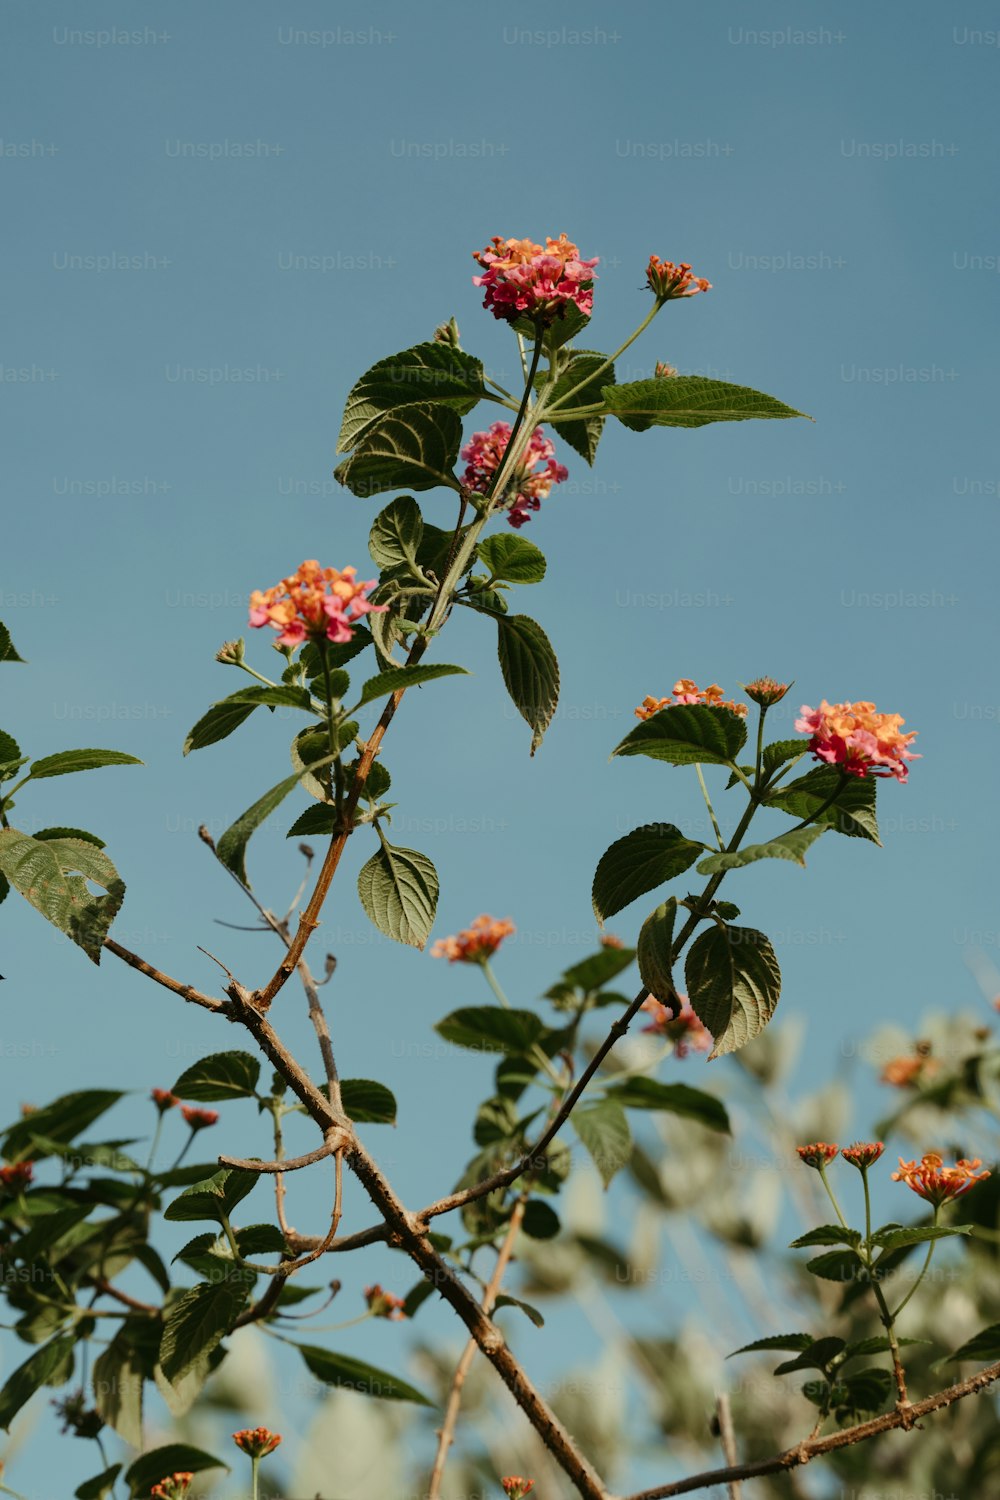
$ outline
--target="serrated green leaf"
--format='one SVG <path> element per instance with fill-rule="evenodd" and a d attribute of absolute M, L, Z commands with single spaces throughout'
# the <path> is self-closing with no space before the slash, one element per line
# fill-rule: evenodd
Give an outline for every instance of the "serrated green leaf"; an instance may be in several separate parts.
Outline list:
<path fill-rule="evenodd" d="M 37 840 L 10 828 L 0 829 L 0 871 L 37 911 L 79 946 L 95 964 L 99 964 L 103 942 L 124 898 L 125 887 L 112 863 L 103 852 L 87 841 L 75 839 Z M 108 894 L 94 897 L 88 888 L 87 881 L 101 885 Z"/>
<path fill-rule="evenodd" d="M 673 934 L 677 908 L 676 898 L 672 898 L 661 904 L 647 917 L 640 932 L 637 949 L 640 977 L 649 994 L 665 1004 L 675 999 L 677 994 L 672 975 L 673 951 Z"/>
<path fill-rule="evenodd" d="M 6 779 L 1 771 L 12 763 L 22 760 L 20 747 L 13 737 L 4 731 L 0 731 L 0 780 Z"/>
<path fill-rule="evenodd" d="M 821 1245 L 843 1245 L 856 1246 L 860 1244 L 861 1236 L 859 1231 L 837 1225 L 822 1225 L 791 1241 L 790 1248 L 798 1248 Z"/>
<path fill-rule="evenodd" d="M 675 705 L 659 711 L 636 726 L 611 753 L 615 756 L 642 755 L 676 765 L 701 763 L 728 764 L 733 762 L 746 740 L 746 726 L 742 718 L 726 708 L 704 705 Z"/>
<path fill-rule="evenodd" d="M 889 1226 L 875 1231 L 872 1236 L 873 1243 L 887 1251 L 893 1251 L 905 1247 L 945 1238 L 970 1234 L 975 1226 L 969 1224 L 963 1225 L 937 1225 L 911 1226 L 900 1228 Z"/>
<path fill-rule="evenodd" d="M 836 767 L 821 766 L 785 786 L 780 786 L 766 796 L 766 805 L 780 809 L 802 819 L 814 819 L 819 814 L 817 821 L 849 837 L 863 837 L 880 845 L 876 813 L 876 778 L 844 777 Z M 829 801 L 836 791 L 835 801 Z"/>
<path fill-rule="evenodd" d="M 827 1336 L 812 1341 L 806 1349 L 802 1351 L 793 1359 L 782 1363 L 773 1372 L 776 1377 L 805 1369 L 817 1369 L 825 1372 L 832 1361 L 845 1349 L 845 1340 L 839 1337 Z"/>
<path fill-rule="evenodd" d="M 159 1362 L 167 1381 L 174 1383 L 215 1348 L 231 1329 L 247 1302 L 256 1279 L 253 1272 L 236 1268 L 223 1278 L 199 1284 L 170 1305 L 165 1315 L 159 1357 Z"/>
<path fill-rule="evenodd" d="M 24 659 L 20 657 L 13 645 L 9 631 L 6 626 L 0 623 L 0 662 L 12 662 L 24 664 Z"/>
<path fill-rule="evenodd" d="M 540 549 L 525 538 L 505 533 L 499 533 L 486 538 L 478 544 L 478 555 L 494 579 L 521 584 L 532 584 L 540 582 L 546 574 L 546 559 Z"/>
<path fill-rule="evenodd" d="M 181 1099 L 204 1102 L 253 1097 L 260 1072 L 260 1060 L 243 1051 L 227 1051 L 202 1058 L 185 1070 L 170 1091 Z"/>
<path fill-rule="evenodd" d="M 505 684 L 514 706 L 533 730 L 530 753 L 532 757 L 540 745 L 558 704 L 560 677 L 558 663 L 549 639 L 538 623 L 524 615 L 497 615 L 498 637 L 498 655 Z"/>
<path fill-rule="evenodd" d="M 220 862 L 234 873 L 243 885 L 249 888 L 250 884 L 246 869 L 245 859 L 247 846 L 250 838 L 255 831 L 299 783 L 301 777 L 294 775 L 283 780 L 269 790 L 239 817 L 225 832 L 218 841 L 215 851 Z"/>
<path fill-rule="evenodd" d="M 968 1340 L 949 1356 L 945 1362 L 949 1363 L 975 1359 L 978 1362 L 990 1363 L 1000 1358 L 1000 1323 L 986 1327 Z"/>
<path fill-rule="evenodd" d="M 54 826 L 39 830 L 33 835 L 35 839 L 43 841 L 54 839 L 70 839 L 79 840 L 94 845 L 98 850 L 106 847 L 105 842 L 98 837 L 84 830 L 69 827 Z"/>
<path fill-rule="evenodd" d="M 82 1483 L 75 1489 L 74 1494 L 75 1500 L 106 1500 L 113 1495 L 115 1482 L 122 1468 L 122 1463 L 115 1463 L 97 1475 Z"/>
<path fill-rule="evenodd" d="M 434 921 L 439 891 L 437 872 L 431 860 L 417 851 L 392 845 L 386 841 L 360 870 L 358 878 L 358 891 L 364 909 L 376 927 L 393 940 L 423 949 Z"/>
<path fill-rule="evenodd" d="M 29 772 L 30 778 L 36 780 L 108 766 L 117 765 L 144 764 L 140 759 L 122 752 L 99 749 L 76 749 L 62 752 L 33 761 Z"/>
<path fill-rule="evenodd" d="M 394 1375 L 358 1360 L 316 1346 L 296 1345 L 307 1367 L 316 1379 L 327 1385 L 347 1387 L 359 1393 L 382 1399 L 407 1401 L 429 1407 L 434 1405 L 423 1394 Z"/>
<path fill-rule="evenodd" d="M 352 635 L 349 641 L 338 643 L 326 642 L 325 654 L 329 667 L 336 670 L 343 667 L 372 644 L 372 637 L 366 626 L 355 622 L 351 627 Z M 314 642 L 308 642 L 302 647 L 299 657 L 299 662 L 305 669 L 307 677 L 311 680 L 322 679 L 324 675 L 323 659 L 324 653 Z"/>
<path fill-rule="evenodd" d="M 711 1130 L 724 1133 L 730 1133 L 730 1124 L 726 1108 L 717 1097 L 683 1083 L 664 1083 L 648 1077 L 637 1076 L 623 1083 L 610 1086 L 606 1095 L 623 1107 L 669 1112 L 697 1121 Z"/>
<path fill-rule="evenodd" d="M 392 667 L 368 680 L 364 685 L 358 707 L 400 690 L 405 690 L 436 679 L 457 674 L 467 675 L 467 668 L 444 664 L 419 665 Z"/>
<path fill-rule="evenodd" d="M 853 1282 L 868 1275 L 865 1268 L 855 1253 L 849 1250 L 833 1250 L 806 1263 L 806 1269 L 820 1278 L 842 1283 Z"/>
<path fill-rule="evenodd" d="M 285 838 L 329 835 L 333 834 L 337 813 L 335 805 L 326 803 L 316 803 L 305 810 L 287 831 Z"/>
<path fill-rule="evenodd" d="M 0 1391 L 0 1427 L 9 1431 L 11 1420 L 40 1387 L 47 1383 L 72 1355 L 77 1335 L 73 1333 L 57 1337 L 34 1353 L 12 1373 Z"/>
<path fill-rule="evenodd" d="M 713 422 L 768 418 L 788 418 L 806 416 L 776 399 L 750 388 L 692 375 L 679 375 L 666 379 L 654 378 L 618 386 L 604 386 L 602 395 L 612 415 L 633 431 L 643 431 L 653 426 L 697 427 Z"/>
<path fill-rule="evenodd" d="M 346 1079 L 341 1081 L 341 1091 L 344 1110 L 355 1123 L 378 1123 L 395 1124 L 397 1116 L 396 1100 L 391 1090 L 379 1082 L 363 1079 Z"/>
<path fill-rule="evenodd" d="M 212 705 L 190 730 L 184 742 L 183 752 L 185 756 L 191 752 L 227 738 L 252 714 L 258 705 L 245 699 L 240 692 Z"/>
<path fill-rule="evenodd" d="M 570 408 L 601 403 L 603 386 L 613 385 L 616 379 L 613 365 L 592 379 L 606 362 L 607 356 L 593 351 L 574 350 L 554 386 L 550 387 L 547 399 L 552 402 L 574 392 Z M 557 411 L 546 415 L 546 422 L 556 428 L 558 437 L 566 442 L 592 466 L 604 427 L 605 417 L 598 415 L 568 420 Z"/>
<path fill-rule="evenodd" d="M 229 1465 L 202 1450 L 183 1443 L 171 1443 L 145 1453 L 135 1460 L 126 1472 L 125 1478 L 130 1487 L 130 1500 L 145 1500 L 153 1486 L 169 1475 L 178 1472 L 200 1473 L 212 1468 L 229 1469 Z"/>
<path fill-rule="evenodd" d="M 457 412 L 445 406 L 418 403 L 397 408 L 392 414 L 382 417 L 365 428 L 351 456 L 335 470 L 334 477 L 355 495 L 367 497 L 392 489 L 426 490 L 442 485 L 458 490 L 461 486 L 452 471 L 457 460 L 462 434 L 461 421 Z"/>
<path fill-rule="evenodd" d="M 704 845 L 689 840 L 672 824 L 650 823 L 635 829 L 613 843 L 600 858 L 593 881 L 592 898 L 595 915 L 603 922 L 636 899 L 685 871 L 703 851 Z"/>
<path fill-rule="evenodd" d="M 766 779 L 770 779 L 774 772 L 782 766 L 804 754 L 808 748 L 808 742 L 801 739 L 790 739 L 771 743 L 764 747 L 762 759 L 762 771 Z"/>
<path fill-rule="evenodd" d="M 612 1099 L 605 1099 L 599 1103 L 577 1108 L 570 1117 L 577 1135 L 592 1159 L 606 1188 L 620 1168 L 626 1164 L 631 1153 L 632 1141 L 627 1118 L 621 1105 Z"/>
<path fill-rule="evenodd" d="M 132 1340 L 129 1324 L 127 1319 L 110 1343 L 95 1360 L 92 1381 L 96 1408 L 105 1422 L 116 1431 L 123 1440 L 135 1448 L 141 1447 L 143 1442 L 142 1421 L 145 1376 L 143 1362 Z"/>
<path fill-rule="evenodd" d="M 744 867 L 761 860 L 777 858 L 794 862 L 804 867 L 806 852 L 826 830 L 821 824 L 808 827 L 794 829 L 763 844 L 750 845 L 734 851 L 713 854 L 700 861 L 697 868 L 699 874 L 710 875 Z"/>
<path fill-rule="evenodd" d="M 761 1032 L 771 1019 L 780 995 L 780 969 L 770 942 L 763 933 L 751 928 L 713 926 L 695 940 L 688 952 L 685 969 L 688 992 L 692 1006 L 701 1021 L 712 1033 L 715 1043 L 710 1059 L 722 1056 L 743 1046 Z"/>
<path fill-rule="evenodd" d="M 376 565 L 383 569 L 407 564 L 415 574 L 419 571 L 418 553 L 424 530 L 422 516 L 417 502 L 410 496 L 400 496 L 381 511 L 372 525 L 369 537 L 369 551 Z"/>
<path fill-rule="evenodd" d="M 542 1038 L 545 1028 L 541 1018 L 533 1012 L 519 1009 L 503 1009 L 493 1006 L 463 1008 L 452 1013 L 436 1024 L 434 1028 L 441 1037 L 455 1045 L 478 1051 L 502 1052 L 518 1056 L 525 1054 Z"/>
<path fill-rule="evenodd" d="M 890 1371 L 876 1367 L 872 1367 L 844 1377 L 838 1383 L 836 1406 L 837 1420 L 843 1421 L 846 1417 L 880 1411 L 893 1387 L 893 1376 Z"/>
<path fill-rule="evenodd" d="M 627 947 L 603 947 L 595 953 L 568 968 L 562 975 L 562 983 L 573 989 L 579 989 L 590 995 L 599 990 L 612 979 L 629 967 L 635 960 L 637 950 Z"/>
<path fill-rule="evenodd" d="M 732 1358 L 741 1353 L 776 1350 L 782 1351 L 787 1350 L 800 1351 L 808 1348 L 814 1341 L 813 1336 L 806 1333 L 793 1333 L 765 1337 L 754 1341 L 732 1352 L 727 1358 Z"/>
<path fill-rule="evenodd" d="M 342 453 L 354 448 L 389 411 L 416 403 L 430 403 L 452 407 L 462 415 L 470 410 L 486 395 L 483 367 L 478 359 L 450 345 L 436 342 L 427 342 L 390 356 L 378 362 L 362 375 L 348 395 L 336 451 Z"/>
<path fill-rule="evenodd" d="M 249 1170 L 223 1168 L 208 1178 L 192 1184 L 164 1210 L 164 1218 L 174 1222 L 196 1221 L 207 1218 L 221 1222 L 222 1213 L 228 1215 L 251 1192 L 259 1180 L 258 1173 Z"/>

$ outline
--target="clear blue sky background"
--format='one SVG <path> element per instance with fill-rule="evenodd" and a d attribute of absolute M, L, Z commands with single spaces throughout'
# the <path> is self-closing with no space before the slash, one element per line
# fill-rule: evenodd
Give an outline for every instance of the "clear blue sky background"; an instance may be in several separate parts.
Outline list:
<path fill-rule="evenodd" d="M 685 675 L 730 688 L 760 672 L 797 680 L 780 731 L 801 702 L 868 697 L 921 731 L 910 786 L 882 788 L 884 847 L 827 837 L 801 870 L 759 865 L 729 882 L 747 920 L 772 934 L 785 974 L 782 1010 L 808 1022 L 801 1086 L 842 1070 L 876 1018 L 914 1024 L 927 1006 L 988 1014 L 965 960 L 997 948 L 995 772 L 1000 720 L 995 644 L 998 491 L 994 345 L 1000 258 L 995 199 L 996 7 L 985 5 L 527 6 L 188 3 L 5 4 L 3 139 L 5 335 L 0 349 L 7 471 L 0 613 L 30 666 L 3 670 L 3 722 L 32 754 L 94 743 L 134 752 L 147 767 L 50 782 L 20 802 L 24 828 L 65 821 L 100 831 L 130 887 L 118 936 L 171 973 L 212 988 L 218 973 L 195 945 L 215 950 L 249 983 L 272 966 L 266 943 L 213 926 L 248 914 L 194 836 L 203 820 L 217 833 L 285 772 L 292 721 L 279 715 L 182 762 L 184 732 L 238 678 L 212 661 L 220 642 L 244 631 L 246 596 L 309 557 L 362 567 L 376 502 L 352 498 L 330 479 L 343 397 L 362 369 L 456 314 L 465 342 L 505 384 L 515 378 L 511 337 L 480 308 L 470 253 L 494 235 L 568 234 L 601 262 L 590 344 L 611 349 L 647 311 L 642 272 L 649 253 L 691 262 L 714 291 L 671 307 L 624 360 L 619 379 L 642 378 L 656 359 L 772 392 L 816 419 L 634 434 L 609 429 L 593 472 L 566 451 L 571 476 L 525 532 L 548 553 L 549 578 L 520 605 L 544 623 L 563 661 L 563 703 L 539 756 L 503 694 L 487 622 L 456 618 L 439 654 L 475 672 L 408 699 L 385 751 L 400 804 L 396 834 L 433 857 L 442 877 L 439 935 L 488 910 L 520 926 L 503 959 L 511 994 L 528 1005 L 595 942 L 588 883 L 603 848 L 638 822 L 667 818 L 698 834 L 703 816 L 693 776 L 650 763 L 606 761 L 639 700 Z M 408 1202 L 445 1189 L 466 1154 L 468 1112 L 486 1088 L 486 1068 L 466 1055 L 420 1055 L 440 1014 L 480 998 L 474 979 L 373 935 L 353 896 L 352 875 L 370 849 L 358 838 L 319 937 L 340 959 L 330 997 L 343 1072 L 383 1078 L 399 1095 L 403 1129 L 371 1134 Z M 13 899 L 3 910 L 2 1063 L 9 1107 L 89 1084 L 167 1085 L 194 1057 L 238 1041 L 108 960 L 98 972 Z M 255 841 L 250 865 L 263 900 L 289 900 L 299 875 L 284 812 Z M 66 1488 L 65 1459 L 36 1442 L 10 1478 L 36 1500 Z M 278 1020 L 290 1043 L 309 1047 L 298 999 L 287 993 Z M 91 270 L 95 257 L 137 257 L 140 269 Z M 445 525 L 451 498 L 428 496 L 424 512 Z M 611 924 L 629 940 L 644 912 L 639 906 Z"/>

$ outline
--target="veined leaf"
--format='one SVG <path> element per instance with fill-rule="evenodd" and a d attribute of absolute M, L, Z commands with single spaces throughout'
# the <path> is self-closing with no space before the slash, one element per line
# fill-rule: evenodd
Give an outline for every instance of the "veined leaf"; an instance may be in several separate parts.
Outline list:
<path fill-rule="evenodd" d="M 334 477 L 355 495 L 366 497 L 392 489 L 426 490 L 442 485 L 458 490 L 460 486 L 452 471 L 457 460 L 462 435 L 461 420 L 457 412 L 442 405 L 415 404 L 397 407 L 393 413 L 382 417 L 365 428 L 352 455 L 335 470 Z"/>
<path fill-rule="evenodd" d="M 434 921 L 439 891 L 437 872 L 431 860 L 417 851 L 389 844 L 387 840 L 361 869 L 358 878 L 358 892 L 365 911 L 378 929 L 394 940 L 423 949 Z"/>
<path fill-rule="evenodd" d="M 532 729 L 531 752 L 532 757 L 540 745 L 557 707 L 559 691 L 559 667 L 554 651 L 546 634 L 535 621 L 524 615 L 495 615 L 498 628 L 498 652 L 501 669 L 508 692 L 518 711 Z"/>
<path fill-rule="evenodd" d="M 802 828 L 796 828 L 766 843 L 747 846 L 732 852 L 721 852 L 709 855 L 698 863 L 698 873 L 708 875 L 744 867 L 760 860 L 777 858 L 794 862 L 804 867 L 806 852 L 826 830 L 825 825 L 820 824 Z"/>
<path fill-rule="evenodd" d="M 780 993 L 780 969 L 771 944 L 764 934 L 752 928 L 714 926 L 697 938 L 688 952 L 685 969 L 689 997 L 696 1014 L 716 1040 L 710 1058 L 716 1058 L 741 1047 L 764 1029 L 774 1012 Z"/>
<path fill-rule="evenodd" d="M 750 388 L 692 375 L 679 375 L 668 378 L 656 378 L 603 388 L 602 395 L 611 413 L 633 431 L 643 431 L 653 426 L 699 427 L 711 422 L 806 416 L 774 398 Z"/>
<path fill-rule="evenodd" d="M 483 367 L 478 359 L 450 345 L 431 341 L 394 354 L 378 362 L 362 375 L 348 395 L 336 451 L 342 453 L 354 448 L 385 414 L 400 406 L 422 403 L 450 406 L 462 415 L 472 409 L 486 394 Z"/>
<path fill-rule="evenodd" d="M 673 705 L 657 712 L 637 725 L 613 751 L 613 755 L 643 755 L 676 765 L 699 763 L 732 764 L 745 742 L 747 730 L 742 718 L 726 708 L 704 705 Z"/>
<path fill-rule="evenodd" d="M 250 838 L 254 832 L 300 782 L 300 776 L 294 775 L 285 779 L 269 790 L 238 818 L 219 839 L 215 852 L 220 862 L 233 872 L 244 886 L 250 887 L 245 862 L 246 849 Z"/>
<path fill-rule="evenodd" d="M 92 843 L 75 838 L 38 840 L 10 828 L 0 829 L 0 873 L 51 923 L 78 945 L 95 964 L 99 964 L 103 942 L 124 898 L 125 886 L 109 858 Z M 88 881 L 103 887 L 107 894 L 95 897 L 88 888 Z"/>
<path fill-rule="evenodd" d="M 676 826 L 666 823 L 651 823 L 635 829 L 611 845 L 601 857 L 593 880 L 592 899 L 595 913 L 602 922 L 622 909 L 640 896 L 658 887 L 686 870 L 704 850 L 704 845 L 686 839 Z"/>

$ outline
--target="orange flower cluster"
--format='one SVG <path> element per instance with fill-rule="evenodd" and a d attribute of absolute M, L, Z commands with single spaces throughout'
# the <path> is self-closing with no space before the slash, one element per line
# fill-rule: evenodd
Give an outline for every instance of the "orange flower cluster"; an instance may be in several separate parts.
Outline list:
<path fill-rule="evenodd" d="M 901 726 L 905 721 L 900 715 L 879 713 L 871 701 L 846 702 L 832 705 L 824 699 L 816 710 L 804 704 L 794 725 L 797 731 L 811 736 L 809 749 L 819 760 L 841 766 L 844 772 L 862 778 L 869 775 L 894 777 L 903 784 L 909 773 L 905 762 L 922 757 L 908 748 L 918 732 L 901 733 Z"/>
<path fill-rule="evenodd" d="M 183 1106 L 181 1110 L 182 1117 L 193 1131 L 197 1131 L 212 1126 L 217 1123 L 219 1116 L 218 1111 L 213 1110 L 196 1108 L 191 1106 Z"/>
<path fill-rule="evenodd" d="M 672 697 L 655 698 L 648 694 L 634 712 L 639 719 L 646 720 L 664 708 L 680 705 L 701 704 L 708 706 L 725 708 L 742 717 L 747 715 L 747 705 L 724 699 L 721 687 L 715 683 L 702 690 L 690 679 L 679 679 L 674 685 Z"/>
<path fill-rule="evenodd" d="M 523 1500 L 534 1488 L 534 1481 L 520 1476 L 509 1476 L 501 1479 L 501 1486 L 510 1500 Z"/>
<path fill-rule="evenodd" d="M 917 1053 L 911 1056 L 903 1056 L 892 1059 L 884 1066 L 880 1076 L 881 1082 L 898 1088 L 915 1087 L 935 1073 L 939 1065 L 938 1060 L 924 1053 Z"/>
<path fill-rule="evenodd" d="M 321 568 L 317 560 L 305 560 L 295 572 L 273 587 L 251 592 L 249 622 L 255 629 L 269 624 L 280 632 L 277 642 L 279 646 L 296 647 L 309 638 L 324 638 L 336 643 L 347 643 L 352 637 L 352 627 L 365 614 L 385 611 L 387 606 L 372 606 L 365 597 L 376 587 L 377 581 L 355 582 L 357 569 L 352 566 L 340 570 L 330 567 Z"/>
<path fill-rule="evenodd" d="M 282 1436 L 273 1432 L 262 1426 L 252 1429 L 243 1429 L 233 1434 L 233 1440 L 242 1451 L 252 1458 L 257 1459 L 266 1456 L 275 1450 L 282 1440 Z"/>
<path fill-rule="evenodd" d="M 982 1164 L 980 1159 L 959 1159 L 954 1167 L 945 1167 L 941 1155 L 934 1153 L 928 1153 L 923 1156 L 919 1166 L 914 1162 L 906 1162 L 900 1157 L 900 1171 L 892 1173 L 892 1180 L 905 1182 L 914 1192 L 932 1204 L 939 1205 L 959 1197 L 980 1181 L 992 1175 L 988 1170 L 978 1171 Z"/>
<path fill-rule="evenodd" d="M 456 935 L 437 940 L 432 947 L 431 956 L 437 958 L 446 957 L 449 962 L 483 963 L 497 950 L 504 938 L 516 932 L 515 924 L 508 920 L 496 920 L 485 914 L 476 918 L 469 929 L 463 930 Z"/>
<path fill-rule="evenodd" d="M 796 1147 L 797 1154 L 806 1165 L 821 1171 L 836 1157 L 840 1148 L 837 1144 L 817 1142 L 804 1146 Z"/>
<path fill-rule="evenodd" d="M 189 1471 L 177 1471 L 153 1486 L 150 1492 L 151 1500 L 185 1500 L 189 1493 L 191 1485 L 194 1479 L 194 1473 Z"/>
<path fill-rule="evenodd" d="M 10 1193 L 18 1193 L 31 1182 L 33 1177 L 33 1163 L 26 1161 L 6 1165 L 0 1168 L 0 1187 Z"/>
<path fill-rule="evenodd" d="M 706 292 L 711 289 L 711 283 L 705 279 L 692 277 L 690 263 L 681 263 L 677 265 L 668 261 L 663 261 L 655 254 L 650 257 L 647 269 L 647 285 L 661 302 L 695 295 L 700 292 Z"/>
<path fill-rule="evenodd" d="M 384 1291 L 380 1284 L 376 1284 L 364 1289 L 364 1296 L 370 1313 L 376 1317 L 394 1321 L 402 1321 L 405 1316 L 404 1310 L 405 1300 L 390 1293 Z"/>
<path fill-rule="evenodd" d="M 169 1090 L 158 1088 L 152 1088 L 150 1097 L 162 1114 L 179 1104 L 181 1100 Z"/>
<path fill-rule="evenodd" d="M 841 1150 L 841 1156 L 851 1164 L 863 1171 L 880 1159 L 884 1152 L 884 1143 L 880 1142 L 868 1143 L 857 1142 Z"/>

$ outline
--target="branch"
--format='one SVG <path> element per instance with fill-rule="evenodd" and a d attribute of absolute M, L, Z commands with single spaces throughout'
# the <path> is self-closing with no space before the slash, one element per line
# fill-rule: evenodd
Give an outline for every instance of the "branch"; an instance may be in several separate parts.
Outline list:
<path fill-rule="evenodd" d="M 917 1419 L 975 1393 L 1000 1379 L 1000 1362 L 996 1362 L 969 1379 L 914 1403 L 904 1410 L 896 1409 L 866 1422 L 822 1438 L 806 1441 L 769 1458 L 746 1464 L 705 1472 L 680 1481 L 635 1493 L 626 1500 L 663 1500 L 710 1486 L 727 1484 L 796 1468 L 816 1458 L 895 1429 L 909 1430 Z"/>
<path fill-rule="evenodd" d="M 227 1012 L 228 1008 L 224 1002 L 210 996 L 206 995 L 189 985 L 182 984 L 110 938 L 105 938 L 102 946 L 132 967 L 189 1002 L 194 1003 L 214 1012 Z"/>
<path fill-rule="evenodd" d="M 244 1159 L 222 1155 L 218 1157 L 219 1164 L 224 1167 L 270 1174 L 282 1174 L 289 1171 L 295 1171 L 318 1162 L 334 1152 L 343 1143 L 331 1138 L 323 1146 L 301 1156 L 270 1161 L 262 1161 L 258 1159 Z"/>

